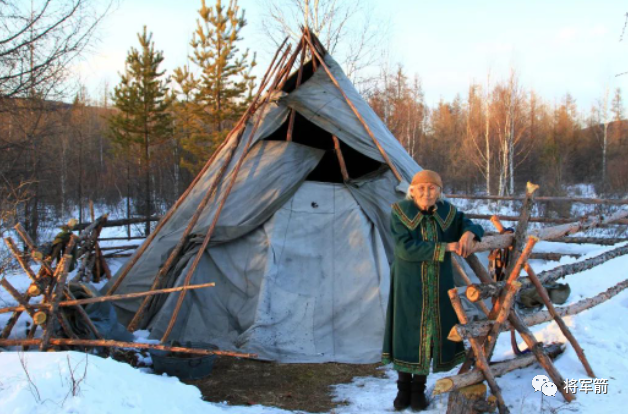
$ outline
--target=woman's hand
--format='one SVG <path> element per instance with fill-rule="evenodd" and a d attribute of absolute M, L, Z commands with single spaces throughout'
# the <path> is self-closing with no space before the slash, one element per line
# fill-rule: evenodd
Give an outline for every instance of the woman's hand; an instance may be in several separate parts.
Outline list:
<path fill-rule="evenodd" d="M 458 243 L 458 249 L 456 253 L 465 258 L 473 253 L 473 249 L 476 242 L 474 241 L 475 236 L 472 232 L 468 231 L 463 234 L 463 235 Z"/>
<path fill-rule="evenodd" d="M 451 243 L 447 243 L 447 246 L 446 251 L 449 252 L 453 252 L 458 253 L 459 249 L 459 242 L 453 242 Z"/>

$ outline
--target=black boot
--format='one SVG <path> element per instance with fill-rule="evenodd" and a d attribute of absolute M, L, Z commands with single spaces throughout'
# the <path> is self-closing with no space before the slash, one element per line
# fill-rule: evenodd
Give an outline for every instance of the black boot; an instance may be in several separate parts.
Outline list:
<path fill-rule="evenodd" d="M 397 383 L 398 393 L 394 401 L 394 406 L 395 410 L 402 410 L 410 406 L 411 398 L 412 374 L 402 372 L 398 372 L 398 379 Z"/>
<path fill-rule="evenodd" d="M 414 375 L 411 388 L 411 402 L 410 404 L 413 411 L 421 411 L 427 408 L 428 404 L 425 394 L 426 383 L 427 375 Z"/>

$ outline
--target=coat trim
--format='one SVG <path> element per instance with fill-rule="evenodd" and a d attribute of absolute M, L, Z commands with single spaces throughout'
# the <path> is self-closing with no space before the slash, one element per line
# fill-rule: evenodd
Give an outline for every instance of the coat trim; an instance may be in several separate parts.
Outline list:
<path fill-rule="evenodd" d="M 442 231 L 445 232 L 449 227 L 452 223 L 455 217 L 457 211 L 455 206 L 450 203 L 441 201 L 437 203 L 438 208 L 436 213 L 434 216 L 436 220 L 440 226 Z"/>
<path fill-rule="evenodd" d="M 398 203 L 394 203 L 392 207 L 393 207 L 393 211 L 399 218 L 406 227 L 411 230 L 415 230 L 422 220 L 424 216 L 419 210 L 415 207 L 417 211 L 415 216 L 411 219 L 407 216 Z"/>
<path fill-rule="evenodd" d="M 419 208 L 410 200 L 406 200 L 392 204 L 392 210 L 402 222 L 409 230 L 415 230 L 422 221 L 425 216 L 421 212 Z M 444 233 L 451 225 L 455 217 L 457 210 L 451 203 L 444 201 L 437 201 L 437 208 L 434 217 L 441 228 Z"/>

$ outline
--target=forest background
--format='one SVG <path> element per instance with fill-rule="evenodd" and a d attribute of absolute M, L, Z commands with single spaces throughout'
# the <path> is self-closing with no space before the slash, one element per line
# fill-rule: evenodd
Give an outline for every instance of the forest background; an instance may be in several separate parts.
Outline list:
<path fill-rule="evenodd" d="M 116 4 L 93 0 L 38 0 L 2 3 L 0 21 L 0 229 L 3 233 L 19 220 L 36 240 L 42 229 L 51 228 L 70 215 L 87 222 L 89 201 L 116 209 L 123 208 L 129 216 L 161 215 L 175 202 L 246 107 L 257 84 L 255 63 L 258 58 L 252 51 L 240 50 L 248 17 L 236 1 L 198 1 L 197 24 L 189 29 L 188 61 L 173 71 L 163 70 L 164 55 L 152 37 L 151 29 L 138 26 L 135 46 L 127 52 L 126 65 L 115 85 L 104 85 L 100 94 L 90 96 L 85 85 L 75 83 L 71 69 L 73 61 L 89 55 L 100 25 Z M 426 103 L 419 68 L 409 68 L 389 61 L 380 48 L 387 35 L 386 22 L 369 20 L 366 1 L 265 0 L 267 14 L 253 17 L 262 23 L 270 50 L 285 35 L 298 38 L 298 26 L 305 21 L 315 30 L 383 121 L 421 167 L 442 172 L 447 192 L 505 195 L 520 193 L 526 181 L 541 182 L 544 195 L 564 195 L 572 184 L 591 184 L 599 195 L 624 198 L 628 190 L 628 126 L 622 89 L 607 87 L 600 90 L 599 99 L 587 106 L 577 105 L 577 99 L 566 90 L 560 99 L 544 97 L 523 83 L 515 65 L 506 77 L 487 74 L 481 81 L 472 81 L 452 99 Z M 626 34 L 620 25 L 615 29 L 620 42 Z"/>

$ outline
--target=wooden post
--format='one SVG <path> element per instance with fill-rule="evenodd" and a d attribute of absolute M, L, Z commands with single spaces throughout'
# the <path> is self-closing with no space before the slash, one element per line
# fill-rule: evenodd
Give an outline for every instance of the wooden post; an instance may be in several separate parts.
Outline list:
<path fill-rule="evenodd" d="M 452 263 L 454 268 L 459 274 L 463 279 L 467 287 L 474 285 L 471 280 L 462 266 L 458 260 L 459 256 L 457 257 L 452 255 Z M 490 312 L 484 302 L 478 300 L 477 304 L 486 316 L 488 316 Z"/>
<path fill-rule="evenodd" d="M 474 254 L 470 254 L 465 259 L 473 271 L 482 283 L 489 283 L 493 282 L 488 272 L 481 263 L 477 256 Z"/>
<path fill-rule="evenodd" d="M 537 359 L 542 367 L 545 369 L 552 381 L 557 387 L 567 402 L 572 402 L 575 398 L 574 394 L 568 393 L 564 387 L 564 380 L 561 375 L 555 367 L 553 363 L 544 350 L 542 343 L 538 342 L 530 330 L 521 320 L 515 309 L 509 314 L 509 320 L 513 327 L 517 330 Z"/>
<path fill-rule="evenodd" d="M 20 294 L 7 279 L 8 278 L 4 277 L 0 280 L 0 285 L 5 288 L 10 295 L 22 306 L 28 306 L 27 301 L 28 297 L 25 297 Z M 32 319 L 34 315 L 31 309 L 26 308 L 27 314 L 28 312 Z"/>
<path fill-rule="evenodd" d="M 524 247 L 524 241 L 527 235 L 528 221 L 534 202 L 534 193 L 540 186 L 528 182 L 526 188 L 525 200 L 524 201 L 520 213 L 510 254 L 510 261 L 506 267 L 505 274 L 510 275 L 516 266 L 517 262 L 523 251 Z"/>
<path fill-rule="evenodd" d="M 484 379 L 482 372 L 477 369 L 472 371 L 458 375 L 454 375 L 437 380 L 432 395 L 436 395 L 457 390 L 461 388 L 482 382 Z M 529 366 L 537 361 L 536 356 L 530 353 L 511 359 L 490 364 L 491 370 L 495 377 L 501 376 L 511 371 Z M 554 359 L 564 351 L 564 344 L 551 344 L 544 349 L 549 357 Z"/>
<path fill-rule="evenodd" d="M 37 283 L 37 277 L 33 271 L 24 259 L 24 257 L 20 254 L 19 250 L 15 244 L 15 243 L 11 237 L 6 237 L 4 240 L 7 246 L 14 257 L 18 262 L 29 278 L 35 283 Z"/>
<path fill-rule="evenodd" d="M 482 372 L 490 387 L 493 394 L 497 400 L 497 404 L 500 414 L 510 413 L 502 397 L 500 388 L 497 383 L 490 369 L 490 367 L 483 351 L 482 346 L 476 338 L 469 338 L 476 360 L 476 364 Z M 449 289 L 448 293 L 454 309 L 461 323 L 465 324 L 468 323 L 468 319 L 465 313 L 456 289 Z"/>
<path fill-rule="evenodd" d="M 54 327 L 54 320 L 58 310 L 58 305 L 63 295 L 63 291 L 68 274 L 69 268 L 72 260 L 72 256 L 68 254 L 63 256 L 62 262 L 57 265 L 57 273 L 55 289 L 51 299 L 52 306 L 51 306 L 40 345 L 40 351 L 44 351 L 48 349 L 49 343 Z"/>
<path fill-rule="evenodd" d="M 555 309 L 544 286 L 543 286 L 533 270 L 527 263 L 526 266 L 526 271 L 530 280 L 531 280 L 549 312 L 561 330 L 561 331 L 569 341 L 575 350 L 589 377 L 594 378 L 596 377 L 583 351 L 578 342 L 560 316 L 557 314 Z"/>

